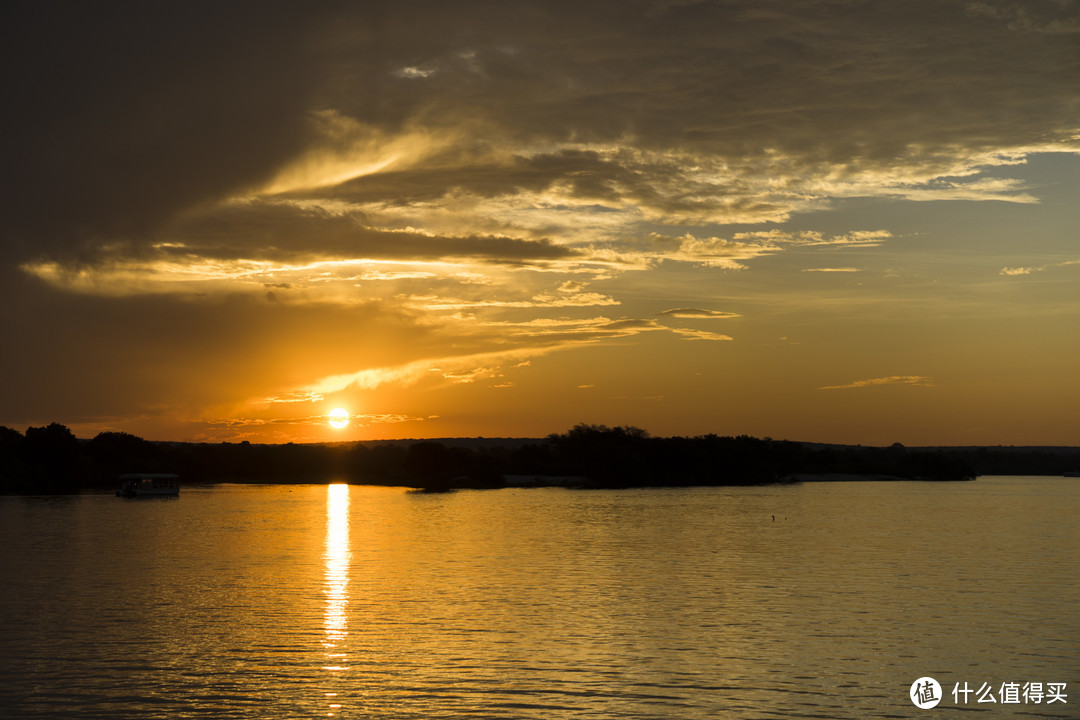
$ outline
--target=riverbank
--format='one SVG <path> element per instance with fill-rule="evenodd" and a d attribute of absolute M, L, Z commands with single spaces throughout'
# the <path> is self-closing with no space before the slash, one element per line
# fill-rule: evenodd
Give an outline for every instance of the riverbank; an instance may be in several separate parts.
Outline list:
<path fill-rule="evenodd" d="M 152 442 L 125 433 L 107 432 L 88 440 L 77 439 L 66 427 L 55 423 L 45 428 L 29 428 L 26 434 L 0 427 L 0 493 L 30 494 L 70 493 L 93 488 L 117 488 L 119 475 L 132 472 L 174 473 L 186 484 L 227 482 L 288 484 L 338 482 L 437 489 L 560 485 L 587 488 L 763 485 L 795 481 L 921 480 L 946 481 L 969 479 L 981 475 L 1063 475 L 1080 467 L 1080 448 L 908 448 L 896 443 L 888 447 L 828 445 L 742 436 L 653 437 L 638 428 L 579 425 L 569 431 L 539 439 L 456 439 L 297 445 L 285 444 Z"/>

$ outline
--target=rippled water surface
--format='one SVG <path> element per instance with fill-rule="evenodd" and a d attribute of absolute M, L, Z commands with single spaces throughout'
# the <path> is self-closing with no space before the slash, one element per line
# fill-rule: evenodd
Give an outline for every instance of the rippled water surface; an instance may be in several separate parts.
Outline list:
<path fill-rule="evenodd" d="M 126 500 L 108 495 L 0 499 L 0 718 L 272 718 L 283 717 L 458 718 L 841 718 L 941 716 L 978 717 L 1080 717 L 1080 481 L 1060 478 L 983 478 L 971 483 L 808 483 L 794 486 L 603 491 L 544 489 L 415 494 L 400 489 L 337 485 L 188 487 L 178 499 Z M 1067 682 L 1067 704 L 956 704 L 950 692 L 955 683 L 981 683 Z M 946 696 L 938 709 L 919 711 L 907 697 L 910 684 L 922 675 L 937 678 Z"/>

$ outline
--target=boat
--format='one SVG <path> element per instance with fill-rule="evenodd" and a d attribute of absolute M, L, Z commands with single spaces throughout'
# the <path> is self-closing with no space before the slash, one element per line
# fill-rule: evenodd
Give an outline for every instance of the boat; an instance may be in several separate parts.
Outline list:
<path fill-rule="evenodd" d="M 122 483 L 120 488 L 115 492 L 118 497 L 174 497 L 179 495 L 179 476 L 175 474 L 161 473 L 128 473 L 118 476 Z"/>
<path fill-rule="evenodd" d="M 1063 474 L 1064 477 L 1075 478 L 1080 478 L 1080 471 L 1068 471 Z"/>

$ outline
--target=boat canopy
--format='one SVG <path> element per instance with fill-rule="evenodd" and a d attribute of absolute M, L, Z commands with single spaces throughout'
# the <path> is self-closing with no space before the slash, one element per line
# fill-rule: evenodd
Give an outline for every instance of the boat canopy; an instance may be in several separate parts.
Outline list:
<path fill-rule="evenodd" d="M 129 480 L 150 479 L 172 479 L 179 480 L 179 475 L 167 473 L 126 473 L 119 476 L 119 479 L 125 481 Z"/>

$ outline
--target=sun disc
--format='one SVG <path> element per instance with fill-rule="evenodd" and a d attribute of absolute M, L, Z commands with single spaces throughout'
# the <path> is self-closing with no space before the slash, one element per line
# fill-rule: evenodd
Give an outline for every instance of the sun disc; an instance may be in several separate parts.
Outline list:
<path fill-rule="evenodd" d="M 336 408 L 331 410 L 328 417 L 330 426 L 338 429 L 346 427 L 349 423 L 349 414 L 344 408 Z"/>

